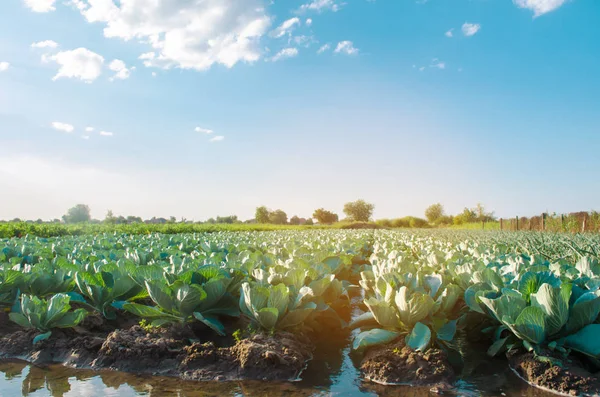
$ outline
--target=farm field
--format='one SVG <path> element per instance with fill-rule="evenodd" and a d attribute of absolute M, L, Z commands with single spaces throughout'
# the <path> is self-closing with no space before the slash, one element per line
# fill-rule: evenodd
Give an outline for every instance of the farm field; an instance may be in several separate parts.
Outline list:
<path fill-rule="evenodd" d="M 234 396 L 241 384 L 254 395 L 341 393 L 352 395 L 391 395 L 395 393 L 475 395 L 545 395 L 528 387 L 526 382 L 562 393 L 580 395 L 600 392 L 597 372 L 600 367 L 600 295 L 599 236 L 523 232 L 431 230 L 288 230 L 267 232 L 225 232 L 161 235 L 104 234 L 54 238 L 26 237 L 0 240 L 0 355 L 0 369 L 8 380 L 25 370 L 48 385 L 69 371 L 76 379 L 101 377 L 104 386 L 153 382 L 149 375 L 168 377 L 164 382 L 180 385 L 182 395 L 191 395 L 197 380 Z M 504 373 L 505 382 L 489 381 Z M 80 369 L 60 369 L 55 363 Z M 38 367 L 48 368 L 40 375 Z"/>

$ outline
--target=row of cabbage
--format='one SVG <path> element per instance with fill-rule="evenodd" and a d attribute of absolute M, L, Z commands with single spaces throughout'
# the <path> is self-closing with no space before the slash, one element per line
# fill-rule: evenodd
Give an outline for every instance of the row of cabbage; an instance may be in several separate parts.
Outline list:
<path fill-rule="evenodd" d="M 600 242 L 597 236 L 547 235 L 536 233 L 420 234 L 382 233 L 376 241 L 371 259 L 371 270 L 362 271 L 360 284 L 366 292 L 365 304 L 369 311 L 355 320 L 353 326 L 362 329 L 353 346 L 359 348 L 389 342 L 405 334 L 407 345 L 419 351 L 433 345 L 446 349 L 457 348 L 453 341 L 458 330 L 471 327 L 484 321 L 485 326 L 479 328 L 489 336 L 490 346 L 488 352 L 492 356 L 505 351 L 521 348 L 534 353 L 539 359 L 561 364 L 555 357 L 566 356 L 575 350 L 594 360 L 600 359 L 600 267 L 596 252 Z M 548 350 L 558 354 L 547 355 Z"/>
<path fill-rule="evenodd" d="M 347 281 L 353 260 L 367 257 L 369 234 L 333 234 L 320 232 L 286 233 L 219 233 L 207 235 L 147 236 L 105 236 L 50 239 L 32 238 L 6 240 L 0 254 L 0 303 L 10 311 L 9 318 L 23 327 L 41 330 L 34 342 L 49 338 L 52 328 L 73 327 L 81 323 L 88 313 L 95 312 L 113 321 L 119 312 L 127 312 L 147 320 L 154 326 L 199 321 L 220 335 L 225 335 L 224 318 L 245 316 L 255 330 L 274 331 L 302 327 L 318 331 L 325 326 L 346 327 L 346 322 L 342 318 L 350 303 L 351 284 Z"/>
<path fill-rule="evenodd" d="M 51 239 L 29 238 L 4 240 L 0 256 L 0 303 L 10 310 L 10 318 L 20 325 L 41 331 L 35 342 L 49 337 L 53 328 L 76 326 L 92 311 L 109 319 L 114 319 L 119 312 L 127 312 L 145 319 L 157 326 L 173 323 L 201 322 L 221 336 L 227 332 L 224 322 L 226 318 L 245 317 L 254 329 L 267 331 L 305 329 L 319 331 L 326 328 L 360 328 L 354 339 L 354 349 L 362 349 L 404 338 L 409 347 L 419 351 L 434 346 L 444 349 L 457 349 L 455 341 L 461 330 L 472 327 L 472 318 L 487 322 L 483 330 L 490 338 L 490 355 L 522 347 L 539 355 L 549 349 L 567 356 L 572 350 L 600 359 L 600 323 L 600 269 L 597 252 L 600 241 L 596 236 L 549 235 L 538 233 L 512 233 L 364 231 L 327 231 L 249 233 L 223 233 L 165 236 L 160 235 L 138 236 L 112 235 Z M 362 295 L 365 312 L 347 325 L 351 296 Z"/>

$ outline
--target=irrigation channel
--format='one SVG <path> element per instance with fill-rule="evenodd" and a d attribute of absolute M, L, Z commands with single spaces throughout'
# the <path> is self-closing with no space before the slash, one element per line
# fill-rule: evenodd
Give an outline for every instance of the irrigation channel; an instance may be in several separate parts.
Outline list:
<path fill-rule="evenodd" d="M 300 380 L 293 382 L 272 382 L 250 381 L 226 382 L 196 382 L 166 377 L 142 375 L 106 370 L 98 371 L 72 368 L 57 364 L 41 366 L 36 366 L 20 360 L 0 360 L 0 397 L 37 396 L 67 397 L 74 396 L 82 397 L 113 396 L 125 397 L 134 396 L 150 396 L 154 397 L 171 396 L 185 397 L 202 396 L 277 396 L 294 397 L 317 396 L 395 396 L 418 397 L 437 395 L 459 396 L 548 397 L 557 395 L 530 386 L 509 369 L 505 359 L 489 359 L 484 349 L 468 349 L 469 354 L 462 370 L 462 376 L 449 388 L 416 387 L 408 385 L 385 386 L 362 380 L 358 368 L 360 361 L 351 352 L 352 334 L 334 343 L 329 339 L 318 342 L 312 359 L 302 374 Z M 353 318 L 362 313 L 354 300 Z"/>
<path fill-rule="evenodd" d="M 249 381 L 241 382 L 190 382 L 172 378 L 141 376 L 115 371 L 97 371 L 68 368 L 60 365 L 37 367 L 22 361 L 0 361 L 0 397 L 32 396 L 79 397 L 114 396 L 124 397 L 135 396 L 190 396 L 281 396 L 292 397 L 315 396 L 396 396 L 419 397 L 435 395 L 429 388 L 418 388 L 407 386 L 382 386 L 369 382 L 362 382 L 349 354 L 349 347 L 323 347 L 319 350 L 305 372 L 302 381 L 283 383 Z M 477 365 L 477 373 L 473 373 L 457 383 L 455 389 L 444 393 L 444 395 L 467 396 L 549 397 L 554 395 L 529 386 L 510 371 L 504 362 L 493 363 L 482 356 L 482 362 Z"/>

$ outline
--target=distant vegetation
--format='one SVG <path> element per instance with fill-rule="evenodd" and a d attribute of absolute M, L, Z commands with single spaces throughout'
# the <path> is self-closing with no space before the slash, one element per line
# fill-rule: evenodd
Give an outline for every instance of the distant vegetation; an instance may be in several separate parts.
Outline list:
<path fill-rule="evenodd" d="M 332 228 L 336 229 L 359 228 L 439 228 L 491 230 L 542 230 L 556 232 L 600 232 L 600 213 L 594 211 L 565 214 L 541 214 L 537 216 L 499 219 L 480 203 L 470 209 L 466 207 L 457 215 L 447 215 L 441 202 L 433 204 L 424 211 L 424 218 L 409 216 L 398 218 L 373 220 L 373 212 L 376 206 L 361 199 L 344 204 L 345 219 L 340 219 L 338 214 L 323 208 L 316 209 L 311 216 L 306 218 L 295 215 L 288 219 L 287 213 L 281 209 L 271 210 L 264 206 L 257 207 L 254 219 L 243 221 L 236 215 L 219 216 L 203 221 L 190 221 L 184 218 L 178 220 L 174 217 L 143 219 L 137 216 L 128 216 L 116 215 L 109 210 L 103 220 L 91 219 L 90 208 L 84 204 L 79 204 L 69 209 L 62 219 L 26 221 L 17 218 L 9 221 L 0 221 L 0 238 L 29 235 L 45 237 L 107 233 L 145 234 L 158 233 L 168 234 L 202 232 L 295 230 L 310 228 Z"/>

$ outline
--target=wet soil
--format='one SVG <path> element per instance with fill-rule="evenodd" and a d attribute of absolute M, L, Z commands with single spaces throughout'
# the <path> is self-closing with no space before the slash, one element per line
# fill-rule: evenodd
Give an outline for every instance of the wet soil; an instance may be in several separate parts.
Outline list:
<path fill-rule="evenodd" d="M 416 386 L 435 386 L 440 389 L 445 389 L 454 381 L 455 375 L 453 368 L 449 363 L 446 353 L 439 349 L 431 348 L 424 352 L 417 352 L 409 349 L 401 339 L 397 342 L 380 347 L 376 347 L 368 350 L 363 358 L 360 369 L 365 379 L 381 384 L 391 385 L 396 384 L 410 384 Z"/>
<path fill-rule="evenodd" d="M 34 330 L 26 330 L 14 327 L 0 316 L 0 359 L 17 358 L 39 365 L 58 363 L 77 368 L 108 369 L 133 373 L 171 376 L 191 380 L 269 380 L 278 381 L 297 380 L 312 356 L 313 344 L 306 338 L 281 331 L 273 335 L 253 334 L 237 342 L 227 338 L 205 338 L 205 330 L 198 330 L 188 326 L 145 329 L 137 325 L 119 329 L 110 328 L 115 323 L 106 322 L 100 317 L 89 316 L 80 326 L 72 329 L 53 329 L 51 337 L 34 345 L 32 340 L 41 332 Z"/>
<path fill-rule="evenodd" d="M 509 355 L 509 365 L 519 376 L 532 385 L 567 395 L 579 396 L 582 395 L 600 395 L 600 379 L 597 374 L 593 374 L 584 369 L 584 364 L 575 358 L 568 360 L 560 360 L 562 367 L 549 362 L 536 359 L 532 353 L 515 352 Z M 551 352 L 544 352 L 544 356 L 551 356 Z"/>

